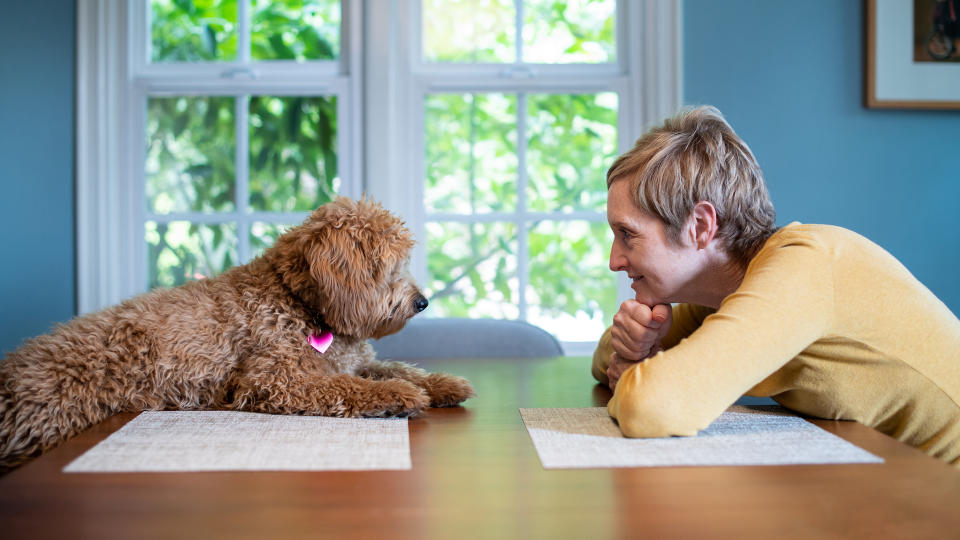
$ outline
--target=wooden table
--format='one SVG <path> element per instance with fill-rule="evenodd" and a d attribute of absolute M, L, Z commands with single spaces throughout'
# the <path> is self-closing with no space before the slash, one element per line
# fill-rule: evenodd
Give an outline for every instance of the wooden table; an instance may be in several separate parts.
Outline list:
<path fill-rule="evenodd" d="M 604 405 L 611 393 L 592 382 L 586 357 L 533 360 L 459 360 L 420 362 L 422 366 L 470 377 L 479 394 L 462 408 L 436 409 L 409 421 L 413 470 L 381 472 L 266 472 L 146 474 L 62 474 L 64 465 L 133 418 L 133 414 L 120 414 L 0 479 L 0 538 L 287 538 L 291 537 L 490 538 L 600 538 L 623 537 L 678 538 L 960 538 L 960 471 L 857 423 L 820 421 L 814 423 L 885 459 L 886 463 L 847 465 L 544 470 L 518 413 L 518 407 L 583 407 Z"/>

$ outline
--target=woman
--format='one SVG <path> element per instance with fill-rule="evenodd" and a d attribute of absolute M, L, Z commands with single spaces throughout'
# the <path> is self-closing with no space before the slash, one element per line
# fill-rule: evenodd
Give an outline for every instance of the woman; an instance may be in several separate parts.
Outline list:
<path fill-rule="evenodd" d="M 830 226 L 793 223 L 777 230 L 773 208 L 756 158 L 714 107 L 702 107 L 685 111 L 644 135 L 629 152 L 619 157 L 608 171 L 608 220 L 615 234 L 609 268 L 627 272 L 637 299 L 624 302 L 594 354 L 593 377 L 615 389 L 607 408 L 627 437 L 655 437 L 697 434 L 742 395 L 767 396 L 798 412 L 822 418 L 856 420 L 960 467 L 960 320 L 885 250 L 849 230 Z"/>

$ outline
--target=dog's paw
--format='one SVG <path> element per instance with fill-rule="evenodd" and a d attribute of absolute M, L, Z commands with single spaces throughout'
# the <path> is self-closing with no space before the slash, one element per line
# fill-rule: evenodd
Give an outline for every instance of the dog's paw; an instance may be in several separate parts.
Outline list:
<path fill-rule="evenodd" d="M 407 381 L 399 379 L 390 379 L 383 381 L 377 381 L 373 389 L 364 395 L 362 401 L 357 404 L 358 416 L 369 417 L 403 417 L 416 415 L 430 404 L 430 398 L 424 390 Z"/>
<path fill-rule="evenodd" d="M 427 376 L 423 386 L 430 398 L 430 407 L 448 407 L 457 405 L 467 399 L 476 396 L 475 392 L 468 380 L 464 378 L 443 373 L 432 373 Z"/>

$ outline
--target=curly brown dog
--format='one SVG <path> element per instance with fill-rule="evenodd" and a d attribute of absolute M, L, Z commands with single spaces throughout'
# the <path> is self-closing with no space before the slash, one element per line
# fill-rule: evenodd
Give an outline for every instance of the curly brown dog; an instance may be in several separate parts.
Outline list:
<path fill-rule="evenodd" d="M 214 278 L 144 294 L 102 311 L 73 319 L 46 335 L 29 340 L 0 363 L 0 470 L 8 469 L 118 412 L 166 409 L 227 409 L 282 414 L 300 414 L 344 417 L 410 415 L 428 407 L 454 406 L 475 394 L 466 379 L 445 374 L 431 374 L 407 364 L 378 362 L 367 340 L 399 331 L 410 317 L 426 308 L 427 302 L 407 271 L 408 256 L 414 241 L 402 222 L 371 200 L 354 201 L 342 197 L 317 209 L 299 226 L 282 235 L 261 257 Z M 331 330 L 334 342 L 322 354 L 311 345 L 308 338 Z"/>

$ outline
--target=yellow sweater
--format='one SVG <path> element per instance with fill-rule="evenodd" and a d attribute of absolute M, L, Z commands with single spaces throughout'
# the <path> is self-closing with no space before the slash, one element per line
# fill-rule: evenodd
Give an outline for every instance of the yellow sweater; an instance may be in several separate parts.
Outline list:
<path fill-rule="evenodd" d="M 705 428 L 741 395 L 771 397 L 787 408 L 819 418 L 856 420 L 960 467 L 960 320 L 890 254 L 859 235 L 838 227 L 793 223 L 774 234 L 749 264 L 742 285 L 715 310 L 686 304 L 674 305 L 674 323 L 663 342 L 664 351 L 628 369 L 621 377 L 607 409 L 627 437 L 690 436 Z M 609 328 L 594 354 L 593 375 L 604 383 L 611 350 Z"/>

